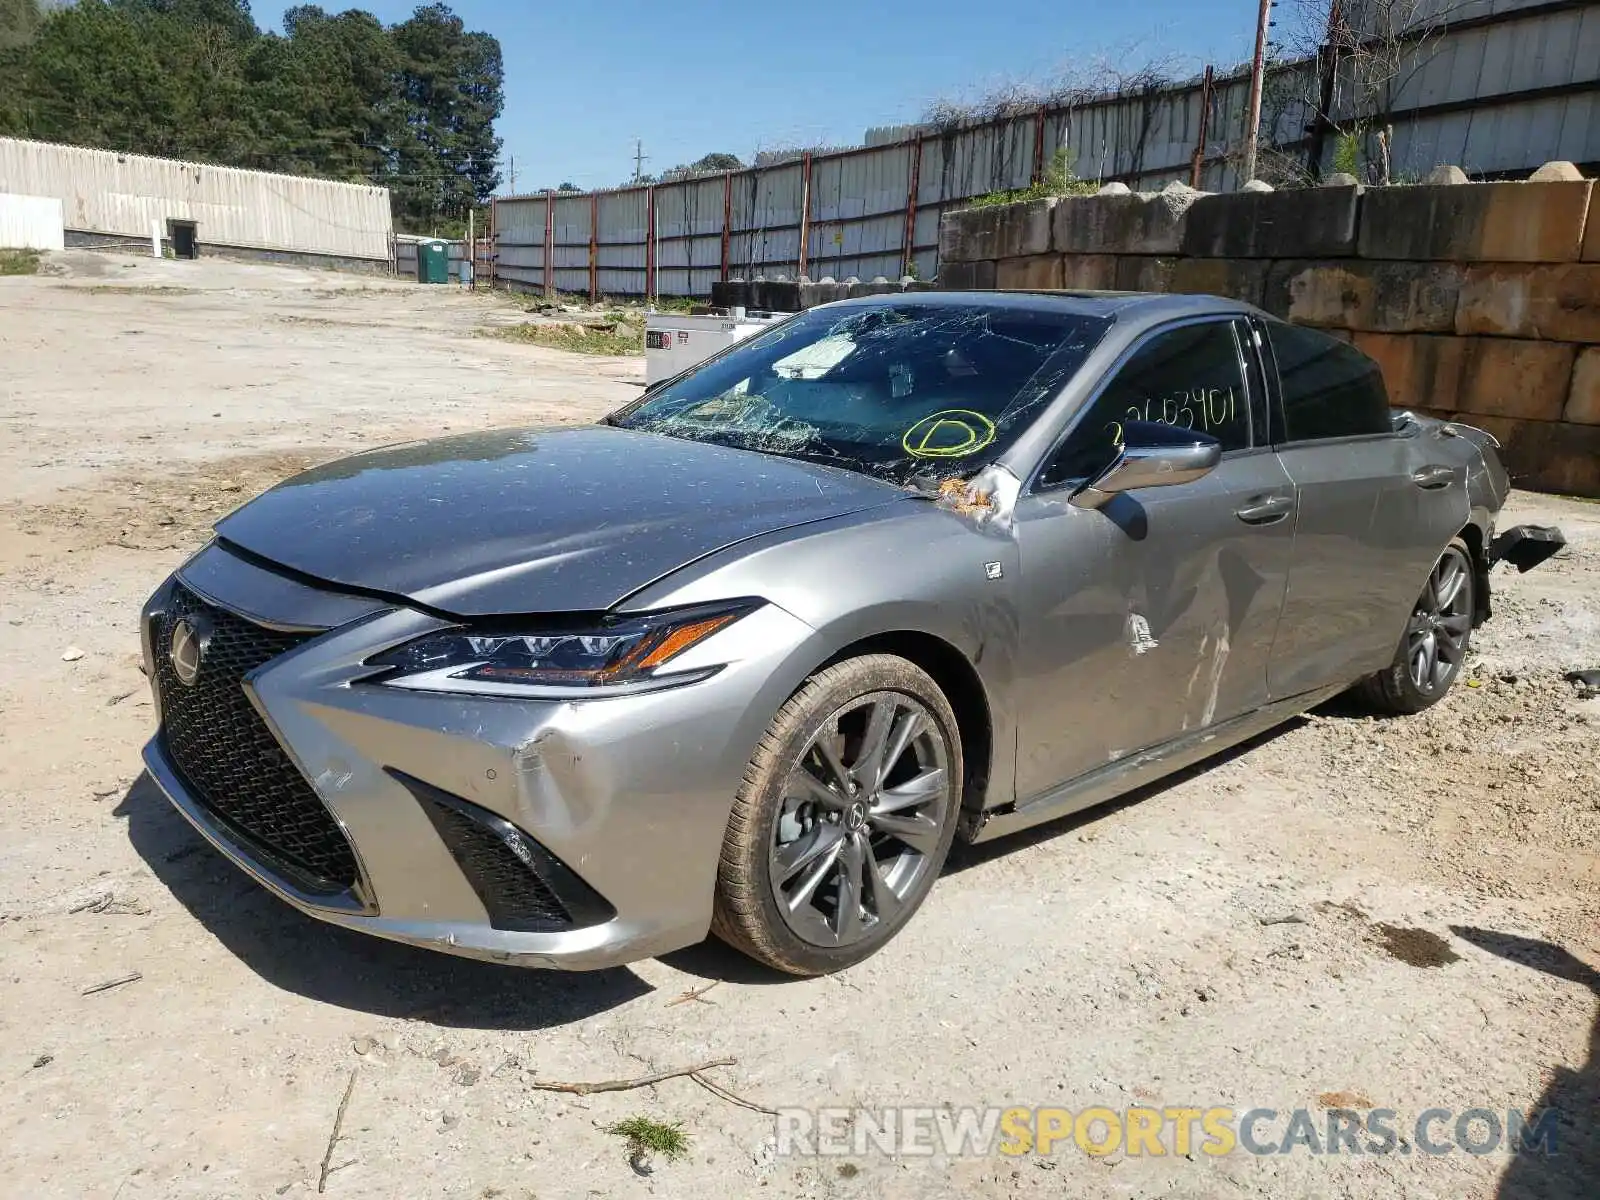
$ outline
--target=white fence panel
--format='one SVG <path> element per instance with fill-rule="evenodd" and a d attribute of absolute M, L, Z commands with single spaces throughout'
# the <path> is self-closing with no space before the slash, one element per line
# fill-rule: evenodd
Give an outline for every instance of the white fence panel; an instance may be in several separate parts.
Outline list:
<path fill-rule="evenodd" d="M 58 198 L 0 193 L 0 248 L 57 251 L 64 249 L 64 208 Z"/>

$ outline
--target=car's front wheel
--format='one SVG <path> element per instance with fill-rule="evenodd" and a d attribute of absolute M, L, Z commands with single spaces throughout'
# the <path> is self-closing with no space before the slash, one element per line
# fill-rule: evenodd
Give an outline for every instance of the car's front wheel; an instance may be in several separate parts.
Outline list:
<path fill-rule="evenodd" d="M 778 970 L 799 975 L 821 975 L 855 964 L 878 950 L 905 924 L 927 894 L 944 863 L 953 839 L 960 807 L 963 760 L 958 726 L 949 703 L 933 679 L 911 662 L 893 655 L 872 654 L 839 662 L 813 675 L 779 711 L 752 759 L 732 811 L 719 866 L 713 931 L 726 942 Z"/>
<path fill-rule="evenodd" d="M 1475 601 L 1474 570 L 1470 550 L 1462 539 L 1454 539 L 1436 563 L 1416 603 L 1392 665 L 1364 681 L 1359 690 L 1370 707 L 1383 714 L 1410 715 L 1430 707 L 1444 696 L 1462 670 L 1470 641 Z"/>

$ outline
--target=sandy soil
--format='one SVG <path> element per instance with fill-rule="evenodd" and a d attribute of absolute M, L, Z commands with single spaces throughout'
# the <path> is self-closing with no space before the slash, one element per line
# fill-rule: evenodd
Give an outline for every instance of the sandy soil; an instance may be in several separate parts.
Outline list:
<path fill-rule="evenodd" d="M 567 976 L 492 968 L 348 935 L 291 912 L 203 846 L 141 776 L 137 753 L 153 722 L 137 654 L 138 605 L 222 512 L 300 465 L 398 438 L 497 424 L 588 419 L 636 394 L 642 361 L 582 359 L 474 335 L 523 313 L 485 296 L 285 269 L 67 254 L 50 277 L 0 280 L 0 1070 L 0 1194 L 34 1197 L 266 1197 L 314 1195 L 342 1094 L 356 1077 L 324 1187 L 331 1197 L 856 1196 L 1476 1197 L 1593 1196 L 1600 1163 L 1593 1117 L 1600 1099 L 1600 707 L 1562 677 L 1600 664 L 1600 507 L 1519 493 L 1515 518 L 1563 525 L 1573 546 L 1527 577 L 1496 572 L 1498 614 L 1476 641 L 1471 682 L 1423 717 L 1376 723 L 1334 706 L 1127 802 L 957 857 L 917 919 L 884 953 L 840 977 L 776 981 L 713 944 L 612 972 Z M 776 1157 L 773 1120 L 679 1078 L 642 1090 L 578 1097 L 533 1089 L 532 1081 L 615 1079 L 725 1056 L 738 1060 L 711 1077 L 762 1106 L 1163 1105 L 1398 1109 L 1404 1122 L 1425 1108 L 1564 1109 L 1556 1159 L 1451 1154 L 1091 1157 L 1069 1147 L 1048 1158 Z M 638 1176 L 607 1125 L 634 1114 L 684 1123 L 690 1154 Z"/>

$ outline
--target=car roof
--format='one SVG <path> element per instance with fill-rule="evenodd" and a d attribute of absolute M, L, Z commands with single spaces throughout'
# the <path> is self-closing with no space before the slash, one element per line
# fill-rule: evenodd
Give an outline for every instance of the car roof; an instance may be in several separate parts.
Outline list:
<path fill-rule="evenodd" d="M 826 306 L 832 308 L 868 308 L 886 306 L 947 307 L 976 304 L 992 307 L 1067 313 L 1148 324 L 1184 317 L 1224 313 L 1257 313 L 1256 308 L 1242 302 L 1210 295 L 1078 290 L 998 291 L 952 290 L 900 292 L 842 300 Z"/>

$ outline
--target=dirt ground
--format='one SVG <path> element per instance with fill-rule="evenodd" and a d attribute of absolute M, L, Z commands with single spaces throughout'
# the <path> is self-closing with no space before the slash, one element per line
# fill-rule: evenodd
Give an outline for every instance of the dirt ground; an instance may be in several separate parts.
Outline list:
<path fill-rule="evenodd" d="M 636 394 L 642 359 L 586 359 L 475 335 L 524 314 L 489 297 L 274 267 L 142 261 L 82 253 L 57 256 L 47 277 L 0 280 L 0 1149 L 0 1194 L 31 1197 L 295 1197 L 352 1197 L 710 1196 L 1593 1197 L 1600 1189 L 1600 969 L 1600 700 L 1584 699 L 1563 673 L 1600 666 L 1600 506 L 1518 493 L 1511 517 L 1564 526 L 1572 546 L 1529 576 L 1496 572 L 1498 616 L 1476 638 L 1471 680 L 1425 716 L 1383 724 L 1333 706 L 1130 801 L 957 857 L 917 918 L 882 954 L 837 978 L 778 981 L 714 945 L 595 975 L 520 972 L 429 954 L 337 931 L 289 910 L 205 847 L 141 776 L 138 752 L 153 723 L 135 632 L 140 603 L 225 510 L 299 466 L 377 443 L 495 424 L 588 419 Z M 579 1097 L 532 1088 L 533 1081 L 625 1078 L 727 1056 L 737 1062 L 706 1077 L 764 1106 L 1164 1106 L 1398 1110 L 1402 1135 L 1422 1109 L 1561 1110 L 1556 1156 L 1344 1154 L 1088 1155 L 1068 1144 L 1051 1157 L 777 1156 L 774 1120 L 679 1077 L 645 1089 Z M 608 1125 L 635 1114 L 684 1125 L 690 1153 L 638 1175 Z M 328 1142 L 354 1072 L 338 1140 Z"/>

